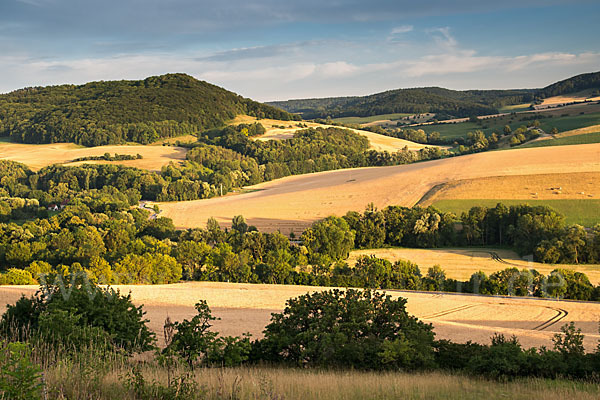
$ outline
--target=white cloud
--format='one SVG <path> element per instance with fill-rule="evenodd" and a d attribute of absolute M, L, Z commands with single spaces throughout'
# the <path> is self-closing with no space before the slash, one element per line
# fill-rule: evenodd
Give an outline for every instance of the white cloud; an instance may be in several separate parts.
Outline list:
<path fill-rule="evenodd" d="M 393 28 L 391 31 L 391 35 L 396 35 L 406 33 L 413 31 L 414 27 L 411 25 L 404 25 Z"/>

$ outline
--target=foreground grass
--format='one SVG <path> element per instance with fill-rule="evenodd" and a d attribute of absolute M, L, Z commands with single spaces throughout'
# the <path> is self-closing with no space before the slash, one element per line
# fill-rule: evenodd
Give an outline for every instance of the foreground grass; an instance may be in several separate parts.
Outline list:
<path fill-rule="evenodd" d="M 523 204 L 528 204 L 533 206 L 540 205 L 545 205 L 551 207 L 560 213 L 566 216 L 566 224 L 579 224 L 587 227 L 591 227 L 600 222 L 600 200 L 596 199 L 567 199 L 545 200 L 525 200 L 503 199 L 447 199 L 435 201 L 432 205 L 441 211 L 448 212 L 452 212 L 459 215 L 463 212 L 467 212 L 470 208 L 475 206 L 494 207 L 500 202 L 507 206 Z"/>
<path fill-rule="evenodd" d="M 526 379 L 505 383 L 446 373 L 359 372 L 355 371 L 321 371 L 281 368 L 256 367 L 196 369 L 189 378 L 199 385 L 198 398 L 215 399 L 388 399 L 530 399 L 597 399 L 600 394 L 600 388 L 596 384 L 568 381 L 554 381 L 538 379 Z M 58 368 L 45 374 L 52 391 L 59 398 L 136 399 L 135 394 L 125 389 L 122 383 L 127 371 L 124 365 L 107 374 L 102 380 L 90 385 L 90 380 L 80 381 L 74 378 L 77 374 L 63 368 Z M 167 375 L 165 370 L 154 365 L 143 365 L 141 371 L 146 381 L 167 384 Z M 176 370 L 176 376 L 185 372 Z"/>
<path fill-rule="evenodd" d="M 578 135 L 559 138 L 553 139 L 543 140 L 531 142 L 524 145 L 520 146 L 520 148 L 542 147 L 554 146 L 569 145 L 586 144 L 595 143 L 600 143 L 600 132 L 591 133 Z"/>

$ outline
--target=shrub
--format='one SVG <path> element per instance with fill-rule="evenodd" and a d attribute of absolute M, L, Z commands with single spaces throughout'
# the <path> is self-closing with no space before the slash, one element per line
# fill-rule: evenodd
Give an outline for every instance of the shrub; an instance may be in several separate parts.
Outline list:
<path fill-rule="evenodd" d="M 0 330 L 4 331 L 15 330 L 18 335 L 23 337 L 27 331 L 36 332 L 41 328 L 45 329 L 45 334 L 54 334 L 60 337 L 59 325 L 52 322 L 52 318 L 60 318 L 65 323 L 78 326 L 83 329 L 77 333 L 84 337 L 96 335 L 100 332 L 84 331 L 90 327 L 96 327 L 106 332 L 110 337 L 115 346 L 129 352 L 134 351 L 144 351 L 153 348 L 154 335 L 147 326 L 142 306 L 137 307 L 132 303 L 130 295 L 125 296 L 111 288 L 101 288 L 89 282 L 86 275 L 83 273 L 79 275 L 72 275 L 71 283 L 63 284 L 62 279 L 52 284 L 41 285 L 39 291 L 29 298 L 23 296 L 13 305 L 9 305 L 0 322 Z"/>

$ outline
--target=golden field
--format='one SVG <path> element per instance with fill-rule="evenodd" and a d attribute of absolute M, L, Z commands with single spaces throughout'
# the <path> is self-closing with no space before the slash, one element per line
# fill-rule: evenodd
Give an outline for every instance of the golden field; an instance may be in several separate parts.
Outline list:
<path fill-rule="evenodd" d="M 123 145 L 114 145 L 94 147 L 84 147 L 69 143 L 43 144 L 27 144 L 0 142 L 0 159 L 12 160 L 25 164 L 35 171 L 52 164 L 63 164 L 74 165 L 82 163 L 96 163 L 117 164 L 157 171 L 171 162 L 179 162 L 185 160 L 187 149 L 179 147 L 163 146 Z M 100 156 L 106 153 L 134 155 L 141 154 L 144 158 L 137 160 L 110 161 L 86 161 L 71 163 L 75 159 L 90 156 Z"/>
<path fill-rule="evenodd" d="M 569 265 L 553 264 L 547 264 L 522 260 L 514 251 L 505 249 L 481 248 L 459 249 L 452 249 L 448 248 L 436 249 L 387 248 L 369 249 L 352 251 L 348 260 L 349 265 L 353 266 L 359 256 L 371 255 L 388 260 L 392 263 L 399 260 L 407 260 L 419 265 L 422 274 L 426 274 L 427 269 L 435 265 L 440 265 L 445 271 L 448 278 L 465 281 L 469 279 L 472 274 L 480 270 L 489 275 L 505 268 L 534 269 L 546 276 L 556 268 L 572 269 L 586 274 L 590 280 L 595 286 L 600 284 L 600 265 L 590 264 Z"/>
<path fill-rule="evenodd" d="M 551 346 L 551 338 L 564 323 L 573 321 L 586 336 L 585 347 L 592 351 L 600 338 L 598 331 L 598 322 L 600 318 L 600 303 L 593 303 L 510 297 L 497 297 L 388 290 L 387 293 L 394 297 L 402 296 L 408 299 L 407 311 L 426 322 L 433 323 L 437 339 L 450 339 L 457 342 L 473 341 L 487 344 L 494 332 L 518 336 L 522 344 L 527 347 L 544 345 Z M 150 321 L 149 325 L 161 340 L 163 323 L 167 316 L 174 320 L 190 318 L 195 314 L 194 305 L 200 299 L 205 299 L 221 321 L 215 321 L 214 329 L 225 335 L 240 335 L 246 331 L 259 338 L 265 326 L 269 321 L 271 313 L 282 311 L 287 299 L 311 292 L 325 290 L 330 288 L 287 285 L 245 284 L 209 282 L 187 282 L 168 285 L 120 285 L 114 286 L 123 293 L 131 292 L 134 303 L 143 304 Z M 14 303 L 22 294 L 33 294 L 37 288 L 32 286 L 1 286 L 0 291 L 0 304 Z"/>
<path fill-rule="evenodd" d="M 279 230 L 283 233 L 300 233 L 313 222 L 331 215 L 343 216 L 349 210 L 362 211 L 371 201 L 378 209 L 390 205 L 414 206 L 434 187 L 452 181 L 490 177 L 600 172 L 600 144 L 580 145 L 518 149 L 482 153 L 399 166 L 346 169 L 288 177 L 248 187 L 244 194 L 195 201 L 164 203 L 160 204 L 164 216 L 172 218 L 176 226 L 181 228 L 202 227 L 210 217 L 215 217 L 222 225 L 227 226 L 235 215 L 243 215 L 249 223 L 264 231 L 271 232 Z"/>
<path fill-rule="evenodd" d="M 423 198 L 419 205 L 426 206 L 433 204 L 436 200 L 449 199 L 507 199 L 528 200 L 541 199 L 545 200 L 556 199 L 579 199 L 600 198 L 600 172 L 576 172 L 571 173 L 536 174 L 526 175 L 493 176 L 480 178 L 451 181 L 435 188 Z"/>
<path fill-rule="evenodd" d="M 270 140 L 282 140 L 292 138 L 295 132 L 306 128 L 297 126 L 300 123 L 312 128 L 321 127 L 334 127 L 336 126 L 303 121 L 284 121 L 268 119 L 262 119 L 258 120 L 254 117 L 246 116 L 239 116 L 229 124 L 235 125 L 243 123 L 247 124 L 257 122 L 261 123 L 266 130 L 265 134 L 254 138 L 263 141 Z M 358 134 L 367 137 L 370 143 L 370 148 L 379 151 L 395 152 L 401 150 L 406 147 L 410 150 L 419 150 L 428 146 L 405 140 L 386 136 L 367 131 L 342 127 L 342 128 L 351 130 Z"/>

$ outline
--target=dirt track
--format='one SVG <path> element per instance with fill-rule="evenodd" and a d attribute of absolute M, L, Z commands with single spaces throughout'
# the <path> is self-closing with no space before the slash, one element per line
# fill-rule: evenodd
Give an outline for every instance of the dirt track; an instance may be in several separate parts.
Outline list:
<path fill-rule="evenodd" d="M 351 210 L 361 211 L 372 201 L 379 209 L 389 205 L 413 206 L 434 186 L 453 180 L 497 176 L 600 171 L 600 143 L 559 147 L 531 148 L 489 152 L 400 166 L 348 169 L 289 177 L 249 187 L 249 193 L 197 201 L 165 203 L 160 205 L 164 215 L 173 219 L 176 226 L 183 228 L 204 226 L 208 218 L 214 217 L 224 225 L 228 225 L 234 215 L 243 215 L 249 223 L 264 231 L 301 232 L 314 221 L 333 214 L 340 216 Z"/>

